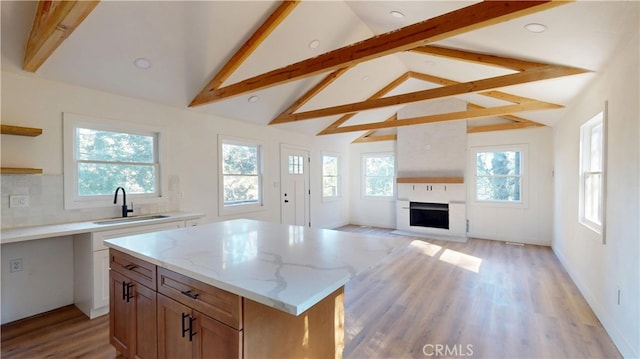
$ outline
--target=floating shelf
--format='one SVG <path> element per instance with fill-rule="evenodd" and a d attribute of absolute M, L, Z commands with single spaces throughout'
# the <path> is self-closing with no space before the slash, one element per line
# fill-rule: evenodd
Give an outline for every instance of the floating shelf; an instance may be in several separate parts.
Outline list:
<path fill-rule="evenodd" d="M 9 125 L 1 125 L 0 133 L 2 134 L 23 136 L 34 137 L 38 136 L 42 134 L 42 129 L 36 128 L 25 127 Z"/>
<path fill-rule="evenodd" d="M 460 184 L 464 183 L 464 177 L 400 177 L 395 181 L 398 183 L 460 183 Z"/>
<path fill-rule="evenodd" d="M 43 170 L 42 169 L 30 168 L 14 168 L 2 167 L 0 170 L 0 174 L 42 174 Z"/>

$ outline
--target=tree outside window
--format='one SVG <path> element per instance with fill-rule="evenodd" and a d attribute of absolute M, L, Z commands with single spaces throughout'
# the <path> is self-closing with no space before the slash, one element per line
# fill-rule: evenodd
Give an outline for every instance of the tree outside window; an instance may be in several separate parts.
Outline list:
<path fill-rule="evenodd" d="M 322 155 L 322 195 L 325 199 L 329 198 L 333 198 L 340 197 L 341 193 L 340 185 L 339 168 L 339 156 L 335 155 Z"/>
<path fill-rule="evenodd" d="M 485 201 L 521 202 L 522 180 L 522 155 L 521 151 L 511 150 L 507 151 L 498 151 L 476 152 L 476 201 Z"/>
<path fill-rule="evenodd" d="M 391 197 L 394 195 L 395 169 L 395 156 L 392 154 L 363 154 L 364 192 L 365 197 Z"/>
<path fill-rule="evenodd" d="M 261 200 L 260 156 L 260 146 L 251 144 L 228 143 L 222 142 L 222 165 L 224 205 L 260 204 Z"/>

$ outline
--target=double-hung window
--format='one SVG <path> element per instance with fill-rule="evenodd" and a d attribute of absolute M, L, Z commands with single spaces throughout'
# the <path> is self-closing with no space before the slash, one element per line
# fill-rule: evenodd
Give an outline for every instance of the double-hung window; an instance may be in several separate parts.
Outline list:
<path fill-rule="evenodd" d="M 340 158 L 338 155 L 328 154 L 323 154 L 322 159 L 322 196 L 323 200 L 329 200 L 341 197 Z"/>
<path fill-rule="evenodd" d="M 580 145 L 580 168 L 579 221 L 584 225 L 598 233 L 602 233 L 603 215 L 604 153 L 604 136 L 603 113 L 601 112 L 581 126 L 580 135 L 581 140 Z"/>
<path fill-rule="evenodd" d="M 370 154 L 363 154 L 362 158 L 363 170 L 363 193 L 365 198 L 382 198 L 394 196 L 395 180 L 395 155 L 392 153 L 372 153 Z"/>
<path fill-rule="evenodd" d="M 248 140 L 225 137 L 221 136 L 219 139 L 220 166 L 221 200 L 220 210 L 221 214 L 254 210 L 258 209 L 262 207 L 262 145 L 256 142 Z"/>
<path fill-rule="evenodd" d="M 160 198 L 160 183 L 159 132 L 138 126 L 97 119 L 65 113 L 64 117 L 65 175 L 65 208 L 85 208 L 109 205 L 108 199 L 112 197 L 116 188 L 120 186 L 125 189 L 129 199 Z"/>
<path fill-rule="evenodd" d="M 489 202 L 519 204 L 523 203 L 523 183 L 524 179 L 523 174 L 524 151 L 523 148 L 513 148 L 477 148 L 473 150 L 474 154 L 475 198 L 475 202 Z"/>

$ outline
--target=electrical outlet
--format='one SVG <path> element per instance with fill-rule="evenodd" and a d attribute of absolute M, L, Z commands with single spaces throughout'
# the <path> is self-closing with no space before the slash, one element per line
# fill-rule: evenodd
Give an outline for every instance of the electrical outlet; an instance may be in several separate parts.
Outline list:
<path fill-rule="evenodd" d="M 9 198 L 9 207 L 12 208 L 22 208 L 29 207 L 29 196 L 27 195 L 10 195 Z"/>
<path fill-rule="evenodd" d="M 23 259 L 20 258 L 16 259 L 10 260 L 10 272 L 17 272 L 22 271 L 23 267 L 22 260 Z"/>

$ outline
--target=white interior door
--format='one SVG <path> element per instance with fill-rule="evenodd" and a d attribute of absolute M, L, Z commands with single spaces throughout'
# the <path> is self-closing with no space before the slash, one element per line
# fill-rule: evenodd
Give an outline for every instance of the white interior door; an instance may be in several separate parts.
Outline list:
<path fill-rule="evenodd" d="M 310 190 L 309 185 L 310 181 L 309 168 L 309 163 L 310 159 L 308 150 L 288 146 L 283 144 L 281 147 L 281 220 L 283 224 L 288 224 L 304 226 L 310 226 Z"/>

